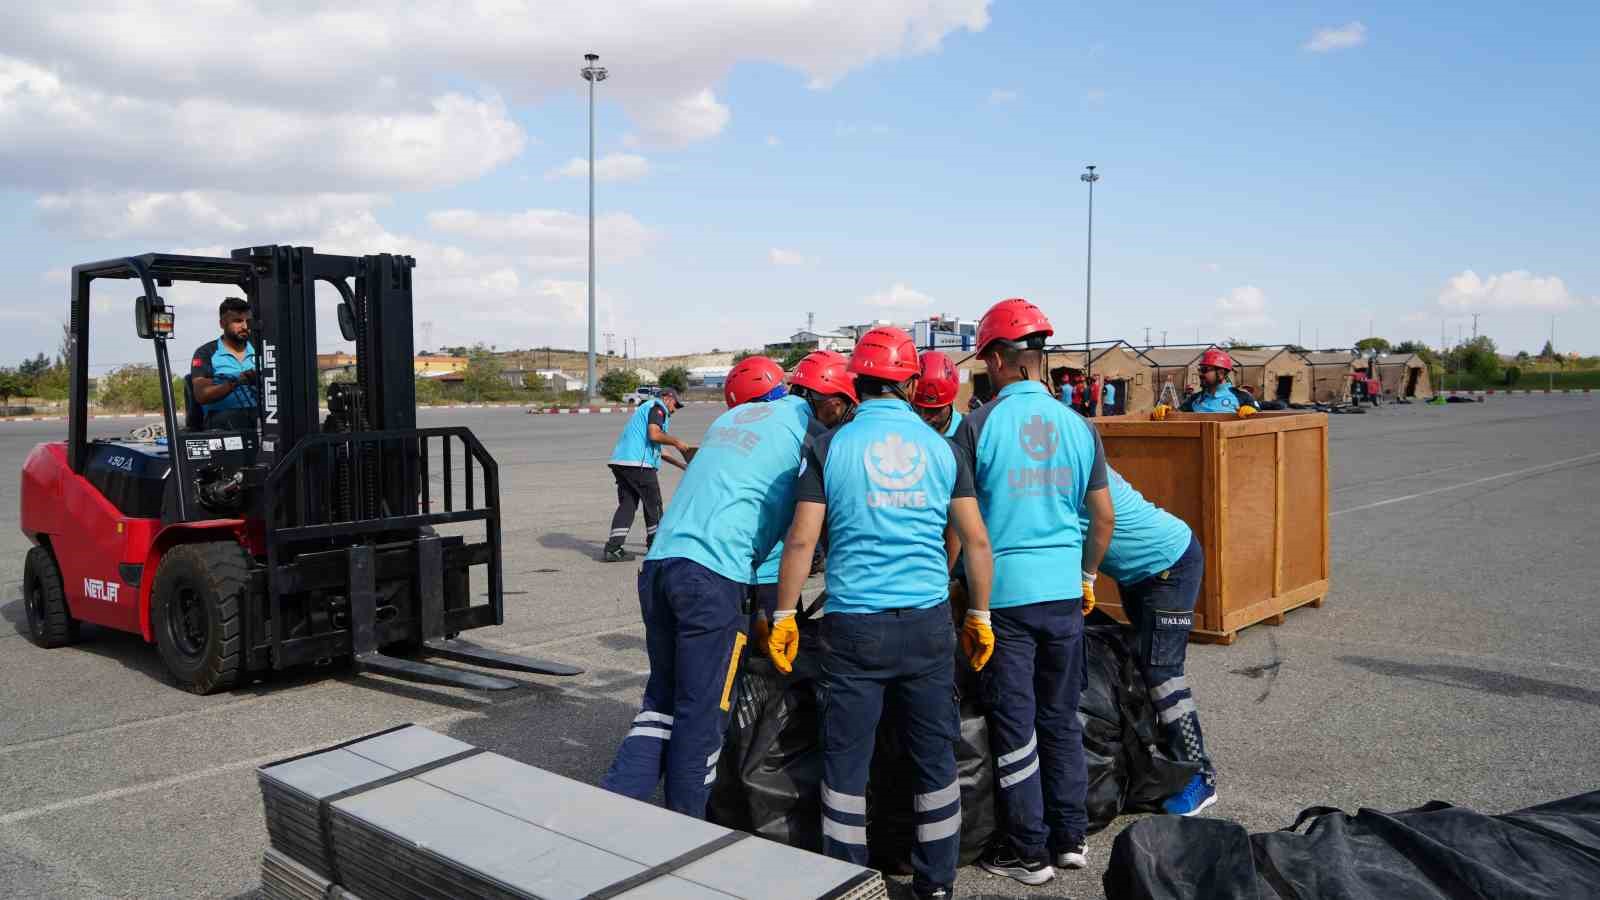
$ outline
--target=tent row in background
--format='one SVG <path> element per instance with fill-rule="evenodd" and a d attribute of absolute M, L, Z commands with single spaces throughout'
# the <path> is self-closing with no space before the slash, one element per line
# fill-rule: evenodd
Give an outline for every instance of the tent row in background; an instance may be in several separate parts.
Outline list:
<path fill-rule="evenodd" d="M 1258 399 L 1291 405 L 1341 402 L 1350 398 L 1352 377 L 1367 372 L 1368 360 L 1349 351 L 1298 351 L 1286 345 L 1247 349 L 1228 349 L 1236 364 L 1234 383 L 1249 390 Z M 1148 412 L 1160 401 L 1166 385 L 1179 400 L 1199 388 L 1199 360 L 1214 344 L 1139 348 L 1123 340 L 1092 347 L 1088 368 L 1093 376 L 1114 387 L 1115 404 L 1102 414 L 1135 414 Z M 1416 354 L 1395 354 L 1378 358 L 1376 369 L 1386 399 L 1427 397 L 1433 393 L 1427 364 Z M 973 392 L 985 397 L 991 394 L 984 365 L 974 355 L 946 351 L 960 374 L 961 384 L 956 403 L 959 409 L 968 409 Z M 1047 369 L 1081 374 L 1085 367 L 1085 352 L 1069 345 L 1048 351 Z"/>

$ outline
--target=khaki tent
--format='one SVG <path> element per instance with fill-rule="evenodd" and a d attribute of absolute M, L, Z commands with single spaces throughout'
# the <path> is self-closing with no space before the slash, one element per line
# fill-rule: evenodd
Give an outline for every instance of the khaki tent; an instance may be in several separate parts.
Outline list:
<path fill-rule="evenodd" d="M 1141 352 L 1152 375 L 1152 405 L 1161 401 L 1163 388 L 1170 383 L 1176 398 L 1179 402 L 1198 389 L 1200 384 L 1198 369 L 1200 359 L 1206 350 L 1211 349 L 1216 345 L 1144 348 Z"/>
<path fill-rule="evenodd" d="M 1424 360 L 1415 353 L 1380 357 L 1377 367 L 1384 394 L 1396 398 L 1411 398 L 1431 396 L 1433 392 L 1428 367 Z"/>
<path fill-rule="evenodd" d="M 1321 403 L 1342 402 L 1348 399 L 1351 392 L 1351 375 L 1357 368 L 1357 357 L 1350 351 L 1312 351 L 1302 354 L 1311 370 L 1311 401 Z"/>
<path fill-rule="evenodd" d="M 1258 400 L 1302 404 L 1310 402 L 1312 389 L 1312 370 L 1303 357 L 1285 346 L 1256 349 L 1228 350 L 1235 363 L 1233 384 L 1248 389 Z"/>
<path fill-rule="evenodd" d="M 1148 362 L 1132 345 L 1120 341 L 1109 346 L 1094 349 L 1089 366 L 1090 374 L 1115 388 L 1113 409 L 1100 409 L 1101 415 L 1148 412 L 1154 405 L 1153 380 Z M 1053 370 L 1064 366 L 1072 370 L 1081 371 L 1085 368 L 1083 351 L 1066 349 L 1049 353 L 1048 368 Z"/>

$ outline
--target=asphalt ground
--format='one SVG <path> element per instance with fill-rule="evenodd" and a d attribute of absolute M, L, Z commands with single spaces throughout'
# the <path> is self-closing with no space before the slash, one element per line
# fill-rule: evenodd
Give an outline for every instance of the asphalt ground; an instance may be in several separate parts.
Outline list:
<path fill-rule="evenodd" d="M 1482 404 L 1395 407 L 1332 419 L 1332 591 L 1322 609 L 1295 610 L 1284 625 L 1247 628 L 1232 647 L 1191 645 L 1189 669 L 1210 750 L 1220 770 L 1220 802 L 1209 812 L 1259 831 L 1284 827 L 1306 806 L 1401 809 L 1437 799 L 1498 813 L 1592 789 L 1600 766 L 1600 633 L 1593 602 L 1600 565 L 1593 510 L 1600 504 L 1600 403 L 1581 396 L 1490 398 Z M 514 410 L 432 410 L 423 423 L 470 425 L 500 461 L 505 524 L 507 625 L 473 632 L 473 639 L 586 666 L 586 675 L 568 680 L 527 676 L 518 690 L 486 696 L 321 668 L 220 695 L 199 698 L 170 687 L 154 648 L 131 636 L 88 629 L 84 643 L 47 652 L 25 640 L 19 584 L 26 542 L 14 526 L 0 533 L 0 897 L 249 897 L 266 840 L 254 768 L 266 762 L 409 720 L 590 784 L 598 780 L 634 714 L 647 666 L 631 566 L 596 563 L 615 498 L 606 458 L 621 416 L 526 416 Z M 1128 818 L 1090 839 L 1091 867 L 1036 890 L 968 868 L 958 884 L 963 896 L 1096 896 L 1111 843 Z M 14 525 L 19 467 L 32 444 L 62 437 L 64 423 L 2 423 L 0 427 L 0 511 Z M 679 434 L 700 435 L 716 410 L 692 405 L 674 423 Z M 95 421 L 98 434 L 118 434 L 139 422 Z M 678 481 L 675 469 L 662 476 L 668 497 Z"/>

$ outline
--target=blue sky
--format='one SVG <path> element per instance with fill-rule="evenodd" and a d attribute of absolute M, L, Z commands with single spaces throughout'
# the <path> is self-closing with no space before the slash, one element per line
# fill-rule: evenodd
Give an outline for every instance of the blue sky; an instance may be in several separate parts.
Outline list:
<path fill-rule="evenodd" d="M 222 4 L 194 28 L 192 53 L 179 36 L 83 37 L 100 6 L 0 13 L 0 258 L 0 365 L 54 346 L 68 291 L 60 272 L 75 262 L 154 249 L 224 249 L 266 242 L 310 243 L 341 252 L 407 251 L 418 256 L 419 316 L 432 343 L 582 344 L 584 178 L 558 174 L 586 149 L 581 53 L 593 47 L 611 70 L 598 109 L 599 187 L 602 330 L 637 341 L 645 354 L 750 346 L 800 328 L 811 310 L 821 326 L 943 312 L 975 317 L 994 300 L 1020 294 L 1042 305 L 1068 339 L 1083 336 L 1085 162 L 1102 167 L 1095 200 L 1094 338 L 1246 339 L 1344 346 L 1369 333 L 1431 343 L 1478 325 L 1507 351 L 1540 349 L 1554 315 L 1560 349 L 1600 353 L 1600 264 L 1596 244 L 1600 8 L 1588 3 L 1530 11 L 1487 4 L 1418 12 L 1365 4 L 1260 9 L 929 0 L 766 9 L 766 5 L 682 0 L 639 8 L 549 2 L 464 18 L 421 6 L 389 33 L 329 64 L 293 37 L 253 61 L 209 44 L 208 34 L 262 20 L 253 3 Z M 120 292 L 93 358 L 101 367 L 148 354 L 128 335 Z M 183 340 L 209 340 L 213 292 L 179 293 Z M 384 19 L 382 4 L 338 7 L 352 33 Z"/>

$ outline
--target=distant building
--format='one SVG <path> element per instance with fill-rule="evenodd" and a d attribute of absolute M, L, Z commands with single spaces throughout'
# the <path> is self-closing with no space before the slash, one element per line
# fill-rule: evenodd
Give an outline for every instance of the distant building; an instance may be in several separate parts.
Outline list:
<path fill-rule="evenodd" d="M 336 353 L 317 354 L 317 368 L 319 372 L 347 367 L 353 367 L 357 361 L 354 354 L 335 352 Z"/>
<path fill-rule="evenodd" d="M 854 330 L 846 328 L 832 333 L 822 333 L 804 330 L 794 333 L 785 341 L 766 344 L 762 350 L 766 355 L 779 357 L 796 350 L 809 352 L 819 350 L 831 350 L 847 354 L 853 350 L 858 336 Z"/>
<path fill-rule="evenodd" d="M 430 377 L 441 374 L 461 372 L 465 371 L 469 362 L 468 358 L 459 356 L 419 356 L 414 358 L 414 372 L 417 376 Z"/>
<path fill-rule="evenodd" d="M 720 389 L 725 385 L 727 376 L 732 367 L 726 366 L 702 366 L 688 368 L 688 380 L 690 387 L 699 387 Z"/>
<path fill-rule="evenodd" d="M 914 322 L 911 331 L 912 337 L 918 349 L 944 349 L 968 351 L 975 350 L 974 346 L 978 324 L 976 320 L 964 320 L 948 315 L 934 315 L 927 319 Z"/>

